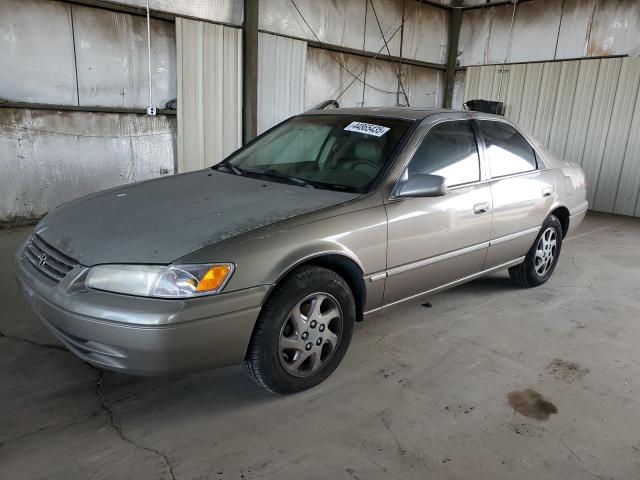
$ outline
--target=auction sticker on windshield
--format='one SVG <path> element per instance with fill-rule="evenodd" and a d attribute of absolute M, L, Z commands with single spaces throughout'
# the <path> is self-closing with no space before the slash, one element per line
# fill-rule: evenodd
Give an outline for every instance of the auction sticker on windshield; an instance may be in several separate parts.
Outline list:
<path fill-rule="evenodd" d="M 372 124 L 360 122 L 353 122 L 343 129 L 346 131 L 360 132 L 359 133 L 367 134 L 379 137 L 385 134 L 385 133 L 391 129 L 388 127 Z"/>

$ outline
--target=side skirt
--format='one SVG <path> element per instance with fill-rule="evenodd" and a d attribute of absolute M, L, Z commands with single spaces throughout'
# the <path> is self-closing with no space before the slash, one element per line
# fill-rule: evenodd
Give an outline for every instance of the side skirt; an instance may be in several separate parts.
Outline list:
<path fill-rule="evenodd" d="M 429 290 L 396 301 L 368 311 L 363 314 L 365 316 L 379 312 L 385 309 L 410 300 L 426 295 L 440 292 L 468 282 L 490 273 L 508 268 L 520 264 L 525 261 L 525 256 L 523 256 L 500 265 L 493 267 L 459 279 Z"/>

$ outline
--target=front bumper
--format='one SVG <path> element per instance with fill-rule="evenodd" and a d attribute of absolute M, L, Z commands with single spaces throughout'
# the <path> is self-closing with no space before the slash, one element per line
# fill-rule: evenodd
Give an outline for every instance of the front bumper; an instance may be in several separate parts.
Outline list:
<path fill-rule="evenodd" d="M 152 376 L 184 373 L 240 363 L 244 359 L 248 344 L 263 301 L 270 286 L 262 286 L 215 296 L 183 300 L 171 300 L 136 297 L 78 288 L 78 280 L 86 274 L 86 267 L 76 266 L 58 285 L 47 279 L 22 257 L 22 249 L 17 253 L 15 266 L 17 278 L 30 305 L 50 331 L 71 351 L 83 360 L 97 367 L 139 375 Z"/>

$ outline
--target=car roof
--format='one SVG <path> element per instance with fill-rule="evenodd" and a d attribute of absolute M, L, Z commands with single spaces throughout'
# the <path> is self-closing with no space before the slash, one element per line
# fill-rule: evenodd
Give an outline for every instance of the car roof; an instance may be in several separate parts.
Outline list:
<path fill-rule="evenodd" d="M 452 113 L 450 112 L 469 113 L 462 110 L 455 110 L 439 108 L 403 107 L 358 107 L 356 108 L 336 108 L 306 111 L 301 115 L 341 115 L 385 117 L 396 118 L 414 121 L 418 120 L 422 120 L 429 116 L 441 113 Z"/>

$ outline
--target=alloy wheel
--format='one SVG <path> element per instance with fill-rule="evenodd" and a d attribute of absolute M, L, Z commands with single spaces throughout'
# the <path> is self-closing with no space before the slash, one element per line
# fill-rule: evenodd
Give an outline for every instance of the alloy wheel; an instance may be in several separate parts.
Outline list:
<path fill-rule="evenodd" d="M 337 348 L 343 328 L 343 315 L 338 301 L 331 295 L 327 293 L 314 293 L 306 297 L 297 303 L 289 313 L 281 329 L 279 337 L 279 349 L 281 366 L 290 374 L 297 377 L 305 377 L 315 374 L 328 362 Z"/>
<path fill-rule="evenodd" d="M 548 227 L 541 236 L 537 244 L 534 260 L 534 268 L 536 273 L 539 277 L 543 277 L 548 273 L 552 266 L 557 252 L 557 233 L 554 227 Z"/>

